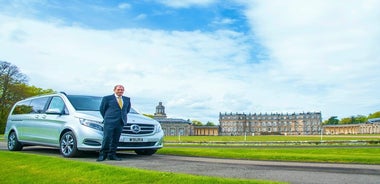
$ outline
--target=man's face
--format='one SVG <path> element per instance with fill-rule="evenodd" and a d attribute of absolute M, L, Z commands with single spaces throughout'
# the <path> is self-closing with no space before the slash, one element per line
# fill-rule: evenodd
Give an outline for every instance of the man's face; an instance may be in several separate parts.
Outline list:
<path fill-rule="evenodd" d="M 117 86 L 114 90 L 115 94 L 118 96 L 122 96 L 124 92 L 124 87 L 122 86 Z"/>

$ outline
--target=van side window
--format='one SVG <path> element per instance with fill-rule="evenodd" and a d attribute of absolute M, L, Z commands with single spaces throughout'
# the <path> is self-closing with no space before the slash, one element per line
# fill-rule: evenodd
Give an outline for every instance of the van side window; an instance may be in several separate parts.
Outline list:
<path fill-rule="evenodd" d="M 33 112 L 33 109 L 31 105 L 30 106 L 31 101 L 29 100 L 25 101 L 24 101 L 17 104 L 14 109 L 12 113 L 13 115 L 22 114 L 29 114 Z"/>
<path fill-rule="evenodd" d="M 64 114 L 68 114 L 68 110 L 67 110 L 64 102 L 61 98 L 56 96 L 52 98 L 49 105 L 48 110 L 51 110 L 63 113 Z"/>
<path fill-rule="evenodd" d="M 30 106 L 31 105 L 33 109 L 33 111 L 32 113 L 43 113 L 44 111 L 45 106 L 49 97 L 44 97 L 40 98 L 32 99 Z"/>

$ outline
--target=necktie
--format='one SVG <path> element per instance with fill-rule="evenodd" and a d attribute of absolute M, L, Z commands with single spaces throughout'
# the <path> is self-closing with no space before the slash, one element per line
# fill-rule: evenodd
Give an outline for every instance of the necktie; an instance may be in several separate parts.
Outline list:
<path fill-rule="evenodd" d="M 121 97 L 119 97 L 121 96 L 117 97 L 119 106 L 121 109 L 122 107 L 123 106 Z"/>

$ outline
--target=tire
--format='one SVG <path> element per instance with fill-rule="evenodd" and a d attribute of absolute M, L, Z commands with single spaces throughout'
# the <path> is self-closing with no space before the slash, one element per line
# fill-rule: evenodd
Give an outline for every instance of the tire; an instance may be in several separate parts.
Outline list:
<path fill-rule="evenodd" d="M 156 153 L 157 149 L 142 149 L 140 150 L 134 150 L 137 155 L 154 155 L 152 154 Z"/>
<path fill-rule="evenodd" d="M 8 150 L 13 151 L 21 151 L 23 147 L 23 146 L 18 140 L 16 133 L 14 131 L 10 132 L 10 133 L 8 137 L 8 145 L 7 143 Z"/>
<path fill-rule="evenodd" d="M 64 133 L 62 137 L 60 139 L 60 152 L 63 157 L 74 157 L 78 155 L 79 154 L 79 150 L 77 148 L 77 141 L 75 136 L 73 132 L 71 131 L 67 131 L 69 132 Z"/>

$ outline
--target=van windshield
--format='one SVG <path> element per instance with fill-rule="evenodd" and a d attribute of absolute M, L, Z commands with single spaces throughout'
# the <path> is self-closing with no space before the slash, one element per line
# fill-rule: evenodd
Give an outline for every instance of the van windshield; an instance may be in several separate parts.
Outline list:
<path fill-rule="evenodd" d="M 100 104 L 102 99 L 102 97 L 94 96 L 75 95 L 74 95 L 67 95 L 68 98 L 71 103 L 76 110 L 81 111 L 99 111 Z"/>
<path fill-rule="evenodd" d="M 67 97 L 75 109 L 79 111 L 99 111 L 100 104 L 102 100 L 102 97 L 96 96 L 77 95 L 67 95 Z M 140 114 L 134 109 L 132 107 L 129 113 L 136 114 Z"/>

